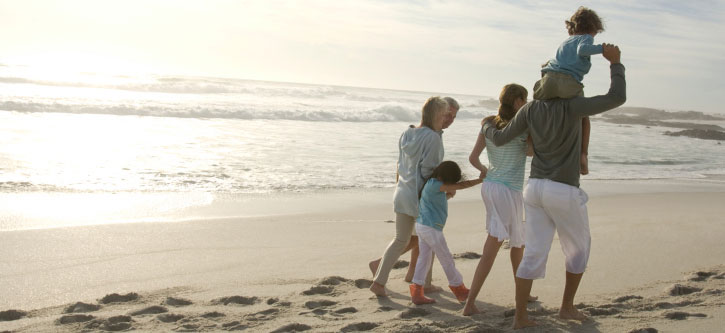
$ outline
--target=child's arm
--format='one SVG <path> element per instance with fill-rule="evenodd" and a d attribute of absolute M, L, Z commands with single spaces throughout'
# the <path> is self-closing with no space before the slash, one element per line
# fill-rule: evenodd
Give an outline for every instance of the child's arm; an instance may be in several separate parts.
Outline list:
<path fill-rule="evenodd" d="M 485 138 L 484 134 L 479 133 L 477 140 L 472 151 L 469 156 L 469 161 L 474 167 L 480 171 L 480 175 L 479 178 L 485 178 L 487 172 L 487 168 L 482 164 L 480 160 L 480 156 L 486 145 Z"/>
<path fill-rule="evenodd" d="M 603 53 L 603 47 L 601 44 L 597 45 L 593 45 L 593 37 L 589 35 L 583 35 L 585 36 L 578 45 L 577 50 L 577 55 L 581 57 L 594 55 L 595 54 L 599 54 Z"/>
<path fill-rule="evenodd" d="M 479 178 L 477 179 L 459 182 L 454 184 L 445 184 L 441 185 L 440 190 L 441 192 L 445 192 L 451 194 L 455 194 L 456 190 L 459 190 L 468 188 L 482 183 L 483 179 Z"/>

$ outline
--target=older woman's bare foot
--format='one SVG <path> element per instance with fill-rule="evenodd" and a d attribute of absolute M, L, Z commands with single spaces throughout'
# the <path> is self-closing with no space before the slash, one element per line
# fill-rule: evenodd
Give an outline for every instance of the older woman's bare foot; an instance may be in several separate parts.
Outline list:
<path fill-rule="evenodd" d="M 528 300 L 528 302 L 534 302 L 538 300 L 538 296 L 533 296 L 529 295 Z"/>
<path fill-rule="evenodd" d="M 527 318 L 516 318 L 515 316 L 513 325 L 513 329 L 519 329 L 538 326 L 539 324 Z"/>
<path fill-rule="evenodd" d="M 436 293 L 441 291 L 443 290 L 442 288 L 431 284 L 432 285 L 424 287 L 424 293 L 428 294 L 432 293 Z"/>
<path fill-rule="evenodd" d="M 472 301 L 470 305 L 469 304 L 469 303 L 467 302 L 463 310 L 463 316 L 470 316 L 482 313 L 479 309 L 478 310 L 474 303 Z"/>
<path fill-rule="evenodd" d="M 381 261 L 380 257 L 379 259 L 374 260 L 369 262 L 369 267 L 372 273 L 373 277 L 375 277 L 378 267 Z"/>
<path fill-rule="evenodd" d="M 376 282 L 373 282 L 373 283 L 370 288 L 369 288 L 371 292 L 373 292 L 376 296 L 381 297 L 385 297 L 387 296 L 384 285 L 382 285 Z"/>
<path fill-rule="evenodd" d="M 573 307 L 571 308 L 561 308 L 559 313 L 559 317 L 562 319 L 584 321 L 585 321 L 589 318 L 587 316 L 577 310 L 577 309 Z"/>

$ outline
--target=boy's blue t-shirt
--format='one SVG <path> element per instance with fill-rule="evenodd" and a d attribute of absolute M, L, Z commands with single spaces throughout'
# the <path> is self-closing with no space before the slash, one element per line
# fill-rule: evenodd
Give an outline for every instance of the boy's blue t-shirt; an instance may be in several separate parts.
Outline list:
<path fill-rule="evenodd" d="M 575 78 L 580 84 L 584 76 L 588 73 L 591 67 L 590 55 L 601 54 L 603 51 L 602 44 L 594 45 L 592 36 L 588 34 L 581 35 L 573 35 L 566 39 L 559 47 L 554 58 L 550 60 L 546 66 L 542 68 L 542 72 L 547 72 L 551 71 L 568 74 Z"/>
<path fill-rule="evenodd" d="M 416 222 L 436 229 L 442 231 L 447 219 L 447 203 L 446 192 L 440 191 L 440 187 L 444 184 L 436 178 L 431 178 L 426 183 L 422 191 L 419 209 L 419 215 Z"/>

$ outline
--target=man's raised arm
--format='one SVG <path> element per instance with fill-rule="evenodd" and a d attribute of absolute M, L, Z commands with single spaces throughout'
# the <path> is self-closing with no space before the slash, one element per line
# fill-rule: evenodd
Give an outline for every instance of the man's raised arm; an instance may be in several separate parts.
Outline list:
<path fill-rule="evenodd" d="M 625 103 L 626 99 L 626 91 L 625 70 L 624 66 L 620 63 L 620 59 L 621 53 L 619 49 L 616 45 L 608 44 L 603 44 L 603 56 L 610 62 L 611 82 L 609 92 L 605 95 L 601 95 L 588 98 L 575 98 L 571 100 L 570 107 L 571 111 L 575 112 L 583 117 L 590 116 L 613 109 Z"/>

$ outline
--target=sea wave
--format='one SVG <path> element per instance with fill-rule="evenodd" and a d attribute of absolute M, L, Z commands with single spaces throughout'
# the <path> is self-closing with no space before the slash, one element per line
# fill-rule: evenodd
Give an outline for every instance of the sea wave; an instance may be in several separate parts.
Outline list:
<path fill-rule="evenodd" d="M 301 105 L 299 109 L 286 108 L 271 110 L 242 105 L 235 105 L 216 107 L 181 105 L 147 105 L 119 104 L 111 105 L 62 103 L 58 101 L 51 103 L 6 101 L 0 103 L 0 110 L 30 113 L 55 113 L 88 114 L 131 116 L 143 116 L 166 117 L 212 119 L 281 120 L 343 122 L 417 122 L 420 118 L 420 110 L 412 108 L 402 104 L 390 103 L 377 106 L 367 110 L 358 111 L 312 108 Z M 480 118 L 486 115 L 484 111 L 460 111 L 458 118 Z"/>

